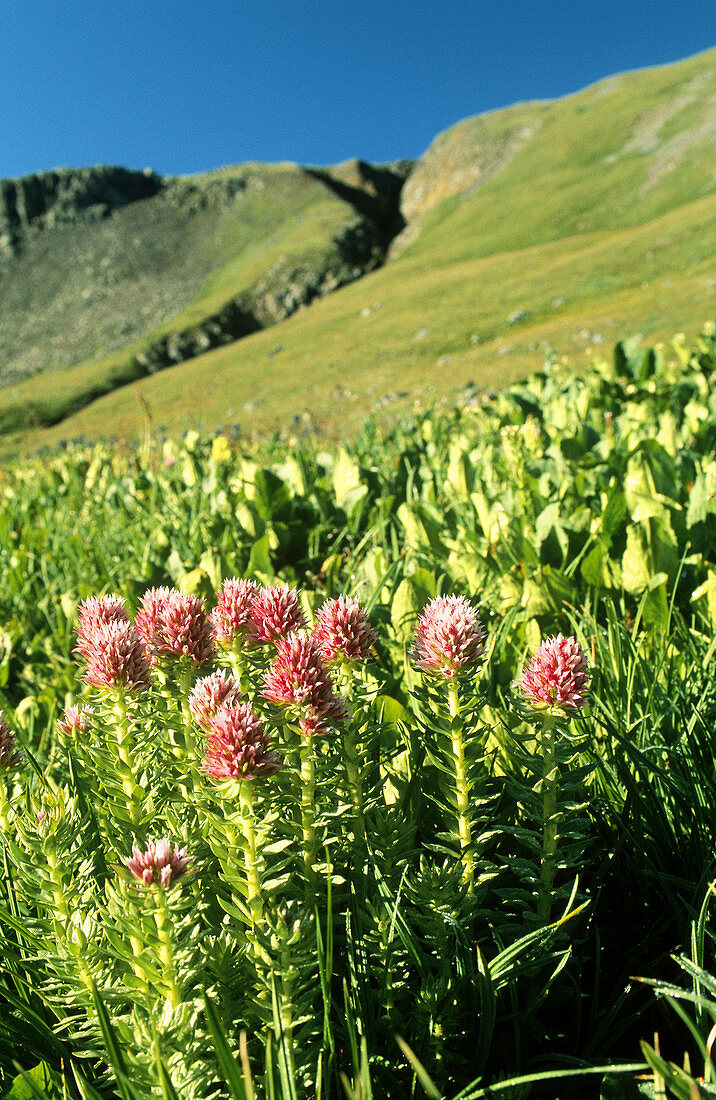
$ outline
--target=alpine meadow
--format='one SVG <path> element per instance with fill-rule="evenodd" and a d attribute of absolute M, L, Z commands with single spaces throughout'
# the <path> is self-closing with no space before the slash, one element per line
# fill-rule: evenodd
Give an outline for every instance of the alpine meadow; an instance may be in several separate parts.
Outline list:
<path fill-rule="evenodd" d="M 0 1100 L 406 1100 L 627 1100 L 716 1096 L 716 309 L 716 50 L 676 64 L 612 77 L 563 100 L 527 103 L 462 121 L 438 137 L 420 160 L 319 166 L 243 164 L 188 178 L 110 167 L 62 169 L 0 183 Z"/>

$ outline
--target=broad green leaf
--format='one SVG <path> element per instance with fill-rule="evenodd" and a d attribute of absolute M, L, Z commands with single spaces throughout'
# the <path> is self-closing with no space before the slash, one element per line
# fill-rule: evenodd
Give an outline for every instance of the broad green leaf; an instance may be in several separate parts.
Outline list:
<path fill-rule="evenodd" d="M 333 465 L 333 487 L 337 504 L 341 508 L 348 495 L 352 493 L 361 486 L 361 473 L 359 463 L 347 453 L 342 447 L 336 455 Z"/>
<path fill-rule="evenodd" d="M 655 1094 L 653 1080 L 639 1080 L 632 1076 L 610 1073 L 606 1073 L 602 1081 L 599 1100 L 654 1100 Z"/>
<path fill-rule="evenodd" d="M 653 570 L 645 531 L 642 525 L 630 524 L 627 529 L 627 537 L 626 546 L 622 559 L 622 581 L 624 589 L 628 592 L 634 594 L 639 594 L 647 589 L 653 575 Z"/>
<path fill-rule="evenodd" d="M 402 642 L 406 642 L 412 637 L 418 617 L 422 609 L 431 597 L 428 591 L 412 577 L 406 577 L 400 583 L 394 595 L 391 606 L 391 619 L 397 638 Z"/>
<path fill-rule="evenodd" d="M 254 501 L 260 516 L 267 520 L 276 519 L 290 501 L 290 492 L 287 486 L 277 475 L 267 468 L 257 470 L 254 479 Z"/>
<path fill-rule="evenodd" d="M 270 553 L 270 537 L 268 532 L 252 544 L 247 570 L 248 575 L 257 577 L 264 583 L 270 583 L 275 576 L 273 565 Z"/>
<path fill-rule="evenodd" d="M 53 1070 L 47 1063 L 42 1062 L 29 1070 L 24 1070 L 17 1066 L 19 1072 L 8 1092 L 3 1093 L 2 1100 L 56 1100 L 63 1100 L 63 1083 L 61 1075 Z"/>
<path fill-rule="evenodd" d="M 716 571 L 709 568 L 707 571 L 707 580 L 695 589 L 691 598 L 693 602 L 705 598 L 706 602 L 706 607 L 712 624 L 716 629 Z"/>
<path fill-rule="evenodd" d="M 568 547 L 568 539 L 561 522 L 560 505 L 555 502 L 548 505 L 537 517 L 535 524 L 535 533 L 540 552 L 540 557 L 543 562 L 547 560 L 552 564 L 561 565 L 566 555 Z"/>
<path fill-rule="evenodd" d="M 451 445 L 449 452 L 446 487 L 451 494 L 461 500 L 467 500 L 473 488 L 474 472 L 467 451 L 466 440 L 462 439 Z"/>

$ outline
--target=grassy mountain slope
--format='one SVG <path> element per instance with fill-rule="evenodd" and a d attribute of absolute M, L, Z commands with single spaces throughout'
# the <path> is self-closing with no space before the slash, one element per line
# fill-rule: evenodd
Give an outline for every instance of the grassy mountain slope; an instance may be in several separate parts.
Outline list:
<path fill-rule="evenodd" d="M 465 121 L 439 137 L 415 168 L 403 189 L 403 212 L 408 224 L 385 266 L 267 331 L 259 332 L 109 394 L 51 429 L 33 430 L 28 421 L 47 384 L 41 377 L 12 388 L 6 399 L 24 404 L 29 429 L 5 438 L 6 448 L 33 446 L 83 434 L 133 435 L 147 420 L 172 430 L 198 424 L 209 430 L 238 420 L 246 432 L 291 426 L 293 417 L 307 415 L 338 435 L 355 427 L 374 409 L 455 395 L 464 386 L 494 387 L 537 366 L 548 348 L 579 360 L 591 347 L 639 331 L 652 342 L 683 328 L 692 335 L 714 314 L 716 279 L 716 50 L 679 64 L 615 77 L 559 101 L 521 105 Z M 108 365 L 92 361 L 52 376 L 57 402 L 91 385 Z M 265 258 L 257 254 L 255 274 Z"/>
<path fill-rule="evenodd" d="M 0 377 L 10 382 L 41 369 L 57 369 L 123 346 L 153 331 L 162 332 L 168 325 L 196 321 L 251 282 L 300 241 L 300 251 L 308 253 L 325 245 L 355 217 L 355 211 L 295 165 L 248 165 L 188 179 L 169 180 L 157 195 L 130 203 L 93 222 L 68 221 L 31 234 L 1 280 L 0 311 Z"/>

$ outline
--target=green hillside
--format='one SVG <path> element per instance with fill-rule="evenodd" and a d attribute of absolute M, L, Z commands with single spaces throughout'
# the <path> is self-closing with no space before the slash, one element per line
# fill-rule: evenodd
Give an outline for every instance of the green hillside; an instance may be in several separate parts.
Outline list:
<path fill-rule="evenodd" d="M 191 327 L 243 287 L 255 285 L 281 256 L 315 254 L 357 212 L 319 179 L 289 167 L 272 169 L 272 201 L 258 200 L 253 228 L 281 208 L 264 235 L 249 237 L 239 217 L 227 233 L 227 214 L 213 232 L 221 237 L 225 262 L 185 297 L 181 313 L 112 355 L 13 385 L 0 394 L 0 416 L 6 453 L 83 435 L 133 436 L 149 424 L 175 431 L 192 425 L 212 430 L 236 421 L 248 433 L 291 427 L 294 417 L 307 418 L 336 436 L 355 429 L 370 412 L 455 396 L 467 386 L 489 389 L 533 370 L 548 354 L 569 356 L 578 367 L 598 345 L 609 344 L 631 331 L 657 342 L 683 327 L 691 337 L 714 315 L 716 278 L 716 50 L 678 64 L 614 77 L 559 101 L 520 105 L 462 122 L 439 137 L 411 172 L 403 188 L 401 213 L 408 226 L 393 243 L 387 264 L 274 326 L 187 360 L 155 376 L 138 378 L 134 357 L 161 335 Z M 303 207 L 283 187 L 298 174 L 302 180 Z M 106 394 L 70 415 L 91 393 Z"/>

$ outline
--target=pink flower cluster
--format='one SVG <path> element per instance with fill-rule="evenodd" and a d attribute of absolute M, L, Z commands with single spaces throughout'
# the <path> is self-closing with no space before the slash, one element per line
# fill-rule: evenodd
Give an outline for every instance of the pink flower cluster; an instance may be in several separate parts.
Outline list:
<path fill-rule="evenodd" d="M 366 660 L 378 639 L 378 635 L 371 625 L 357 598 L 341 596 L 336 599 L 327 600 L 318 611 L 312 637 L 319 654 L 325 662 L 341 664 Z"/>
<path fill-rule="evenodd" d="M 124 598 L 113 594 L 99 597 L 91 597 L 81 602 L 78 608 L 79 623 L 78 621 L 76 650 L 86 661 L 91 658 L 94 647 L 94 641 L 97 631 L 103 631 L 105 627 L 114 622 L 129 622 L 129 615 Z"/>
<path fill-rule="evenodd" d="M 239 701 L 240 693 L 238 684 L 230 674 L 222 670 L 219 670 L 197 681 L 189 697 L 189 709 L 200 727 L 206 732 L 210 730 L 214 719 L 221 708 L 227 705 L 233 705 Z"/>
<path fill-rule="evenodd" d="M 258 584 L 251 580 L 234 578 L 225 580 L 220 591 L 217 595 L 217 605 L 209 614 L 213 635 L 217 644 L 224 648 L 230 648 L 235 644 L 244 640 L 248 631 L 252 604 L 259 590 Z"/>
<path fill-rule="evenodd" d="M 217 597 L 217 605 L 210 614 L 213 637 L 220 648 L 229 649 L 244 645 L 255 646 L 275 643 L 278 639 L 306 626 L 297 591 L 287 585 L 259 586 L 254 581 L 235 578 L 225 580 Z"/>
<path fill-rule="evenodd" d="M 84 679 L 88 684 L 105 690 L 118 688 L 131 692 L 140 692 L 149 687 L 149 665 L 134 624 L 130 621 L 124 599 L 113 595 L 90 598 L 80 604 L 76 651 L 86 660 Z"/>
<path fill-rule="evenodd" d="M 191 858 L 187 856 L 186 848 L 173 847 L 166 838 L 155 842 L 149 841 L 144 853 L 139 847 L 133 847 L 133 857 L 126 858 L 124 862 L 131 874 L 146 886 L 157 884 L 163 887 L 170 886 L 190 870 Z"/>
<path fill-rule="evenodd" d="M 160 587 L 146 590 L 136 617 L 136 627 L 144 646 L 149 661 L 154 665 L 162 658 L 178 658 L 188 660 L 194 668 L 198 668 L 210 662 L 214 656 L 214 646 L 211 631 L 211 625 L 205 611 L 203 599 L 170 588 Z"/>
<path fill-rule="evenodd" d="M 302 630 L 279 639 L 276 646 L 276 658 L 264 675 L 263 695 L 268 701 L 286 709 L 289 720 L 297 723 L 301 732 L 307 736 L 327 733 L 330 725 L 346 720 L 348 714 L 346 704 L 334 694 L 332 683 L 313 638 Z"/>
<path fill-rule="evenodd" d="M 588 689 L 588 673 L 586 656 L 574 637 L 564 637 L 560 634 L 547 639 L 539 648 L 515 685 L 522 693 L 527 703 L 538 709 L 576 710 L 584 706 Z"/>
<path fill-rule="evenodd" d="M 65 710 L 62 719 L 58 720 L 57 724 L 60 731 L 69 737 L 73 737 L 79 734 L 83 734 L 87 732 L 89 728 L 87 717 L 93 714 L 95 708 L 91 706 L 81 704 L 68 706 Z"/>
<path fill-rule="evenodd" d="M 149 686 L 150 667 L 164 658 L 186 659 L 197 669 L 214 658 L 214 643 L 224 649 L 271 644 L 277 652 L 264 680 L 264 698 L 288 710 L 289 716 L 306 736 L 320 734 L 347 717 L 347 705 L 335 695 L 326 664 L 341 665 L 365 660 L 378 639 L 357 599 L 349 597 L 327 600 L 319 610 L 313 635 L 308 634 L 297 591 L 287 585 L 259 586 L 252 580 L 230 578 L 223 583 L 215 608 L 207 616 L 201 599 L 167 587 L 152 587 L 144 593 L 134 623 L 130 619 L 124 599 L 115 595 L 92 598 L 80 605 L 76 650 L 86 659 L 85 681 L 97 687 L 140 691 Z M 239 704 L 239 688 L 235 681 L 221 670 L 199 680 L 188 703 L 197 722 L 208 734 L 222 708 Z M 68 736 L 85 731 L 91 708 L 69 708 L 59 725 Z"/>
<path fill-rule="evenodd" d="M 436 597 L 427 604 L 418 621 L 413 650 L 413 657 L 419 667 L 426 672 L 452 681 L 475 665 L 484 652 L 483 644 L 485 633 L 474 609 L 464 596 L 449 595 Z"/>
<path fill-rule="evenodd" d="M 270 749 L 270 737 L 265 731 L 261 720 L 248 704 L 232 703 L 220 708 L 213 717 L 208 732 L 203 770 L 212 778 L 218 780 L 247 780 L 274 775 L 282 766 L 282 760 L 278 753 Z"/>
<path fill-rule="evenodd" d="M 6 721 L 2 711 L 0 711 L 0 772 L 9 770 L 13 768 L 19 763 L 21 756 L 16 744 L 16 738 L 13 731 Z"/>

